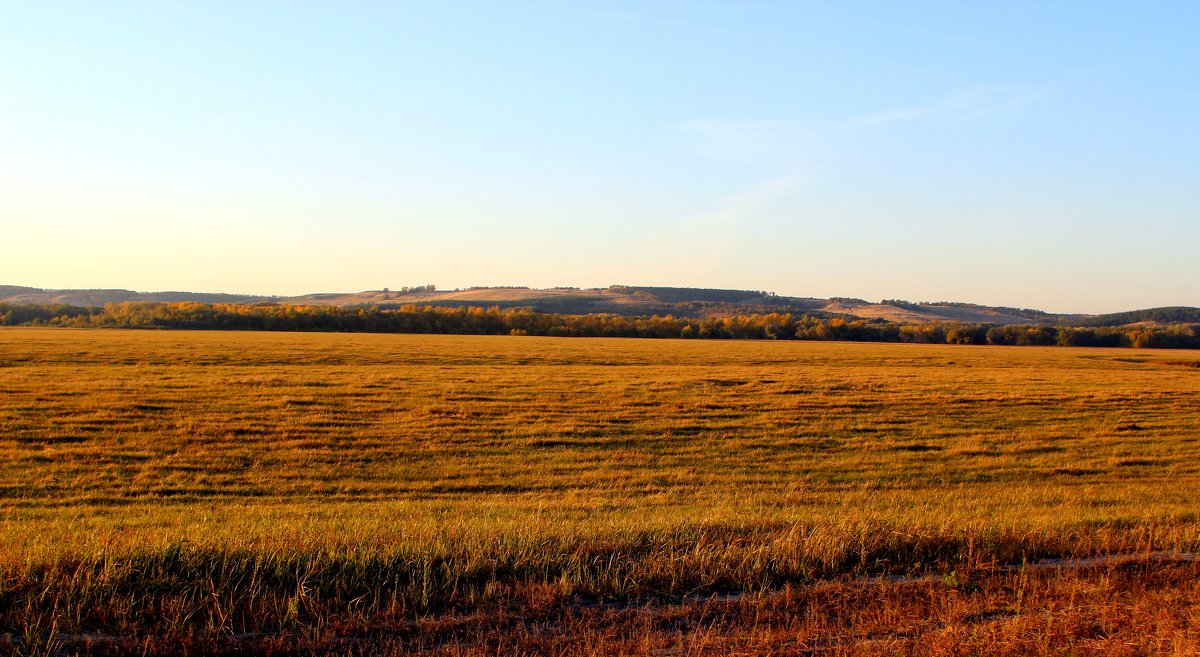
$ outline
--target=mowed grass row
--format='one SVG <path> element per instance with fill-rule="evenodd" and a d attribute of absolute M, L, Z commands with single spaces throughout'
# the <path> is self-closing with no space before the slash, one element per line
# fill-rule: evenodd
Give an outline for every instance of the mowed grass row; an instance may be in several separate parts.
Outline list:
<path fill-rule="evenodd" d="M 1200 370 L 1193 352 L 825 343 L 439 336 L 9 329 L 0 334 L 0 631 L 49 640 L 59 632 L 99 631 L 130 637 L 206 637 L 290 631 L 362 632 L 432 613 L 496 607 L 520 609 L 573 601 L 670 598 L 703 591 L 759 591 L 845 574 L 976 568 L 1048 556 L 1196 549 L 1200 544 Z"/>

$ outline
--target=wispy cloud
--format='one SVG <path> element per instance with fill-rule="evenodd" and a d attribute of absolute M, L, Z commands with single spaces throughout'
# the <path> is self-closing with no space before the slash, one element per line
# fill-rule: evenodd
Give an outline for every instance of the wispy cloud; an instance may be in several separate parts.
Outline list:
<path fill-rule="evenodd" d="M 660 225 L 645 234 L 636 251 L 646 258 L 661 260 L 665 258 L 672 265 L 702 272 L 719 272 L 729 265 L 729 253 L 738 247 L 744 226 L 789 196 L 801 191 L 809 181 L 807 177 L 795 173 L 763 178 L 749 187 L 717 198 L 706 212 L 674 220 Z"/>
<path fill-rule="evenodd" d="M 706 154 L 723 158 L 760 161 L 778 164 L 781 157 L 790 161 L 810 150 L 862 132 L 907 124 L 973 119 L 1014 109 L 1032 102 L 1038 94 L 1028 89 L 1000 84 L 967 88 L 929 101 L 923 104 L 890 109 L 845 117 L 820 120 L 808 119 L 695 119 L 683 121 L 677 124 Z"/>
<path fill-rule="evenodd" d="M 1030 102 L 1037 96 L 1032 90 L 1018 87 L 995 85 L 974 87 L 936 99 L 922 105 L 879 112 L 828 123 L 832 127 L 862 128 L 922 120 L 977 117 L 1017 108 Z"/>
<path fill-rule="evenodd" d="M 709 237 L 718 237 L 733 238 L 732 234 L 743 222 L 766 209 L 779 199 L 801 188 L 807 181 L 806 177 L 796 174 L 783 174 L 762 179 L 750 188 L 735 192 L 718 199 L 708 213 L 692 218 L 684 222 L 690 231 L 706 233 Z"/>
<path fill-rule="evenodd" d="M 991 47 L 991 42 L 974 35 L 958 32 L 912 28 L 898 28 L 897 32 L 924 40 L 933 40 L 953 45 L 961 48 L 978 49 Z"/>
<path fill-rule="evenodd" d="M 831 119 L 697 119 L 680 122 L 679 126 L 707 156 L 748 162 L 774 171 L 746 188 L 715 198 L 708 211 L 667 224 L 660 234 L 648 235 L 647 248 L 685 254 L 712 270 L 723 267 L 729 252 L 737 247 L 740 234 L 748 224 L 777 212 L 779 206 L 791 202 L 816 180 L 828 174 L 822 165 L 833 152 L 860 137 L 873 136 L 880 131 L 913 125 L 976 119 L 1011 109 L 1031 101 L 1034 95 L 1027 89 L 997 85 L 967 88 L 920 104 Z"/>

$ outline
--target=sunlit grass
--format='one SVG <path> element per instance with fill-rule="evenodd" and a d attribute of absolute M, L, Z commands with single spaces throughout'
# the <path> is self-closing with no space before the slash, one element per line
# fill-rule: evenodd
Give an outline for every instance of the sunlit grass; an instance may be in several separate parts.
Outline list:
<path fill-rule="evenodd" d="M 218 637 L 252 632 L 363 631 L 439 613 L 556 601 L 671 600 L 704 591 L 765 591 L 842 575 L 973 568 L 1050 556 L 1198 549 L 1200 540 L 1200 373 L 1190 352 L 825 343 L 440 336 L 0 329 L 0 633 L 39 635 L 19 626 L 30 617 L 69 633 L 96 630 L 137 637 Z"/>

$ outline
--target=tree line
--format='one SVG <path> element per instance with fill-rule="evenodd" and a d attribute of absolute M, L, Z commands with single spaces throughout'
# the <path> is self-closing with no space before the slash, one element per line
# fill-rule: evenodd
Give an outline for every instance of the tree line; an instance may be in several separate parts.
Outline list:
<path fill-rule="evenodd" d="M 877 320 L 854 320 L 785 313 L 733 314 L 717 317 L 693 318 L 662 315 L 635 317 L 610 314 L 556 314 L 517 308 L 452 307 L 424 305 L 341 307 L 268 303 L 235 304 L 126 302 L 105 304 L 102 308 L 0 303 L 0 325 L 123 328 L 417 333 L 590 337 L 809 340 L 1049 346 L 1077 346 L 1200 349 L 1200 324 L 1100 327 L 942 323 L 900 323 Z"/>

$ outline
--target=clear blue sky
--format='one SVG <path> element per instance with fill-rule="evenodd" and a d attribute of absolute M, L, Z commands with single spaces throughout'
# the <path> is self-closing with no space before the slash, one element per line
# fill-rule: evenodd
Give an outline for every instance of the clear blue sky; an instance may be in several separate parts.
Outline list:
<path fill-rule="evenodd" d="M 0 20 L 0 284 L 273 293 L 358 290 L 434 283 L 443 288 L 491 284 L 602 286 L 617 283 L 766 289 L 789 295 L 950 300 L 1095 312 L 1163 305 L 1200 305 L 1200 2 L 948 2 L 942 3 L 648 2 L 1 2 Z"/>

